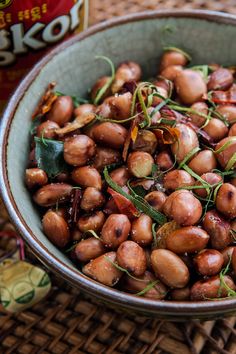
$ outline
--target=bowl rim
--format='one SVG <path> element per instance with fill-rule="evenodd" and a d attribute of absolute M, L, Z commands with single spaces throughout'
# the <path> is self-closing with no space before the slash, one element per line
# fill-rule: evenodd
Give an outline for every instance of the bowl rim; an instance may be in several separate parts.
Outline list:
<path fill-rule="evenodd" d="M 61 51 L 77 42 L 106 29 L 131 22 L 163 18 L 196 18 L 219 23 L 236 25 L 236 16 L 229 14 L 205 10 L 189 10 L 185 11 L 179 10 L 174 11 L 165 10 L 161 11 L 147 11 L 128 15 L 105 21 L 91 27 L 79 34 L 73 36 L 48 52 L 48 54 L 35 65 L 21 82 L 11 97 L 4 112 L 0 126 L 0 178 L 1 194 L 12 221 L 20 233 L 35 255 L 55 273 L 67 280 L 73 285 L 98 298 L 105 299 L 110 303 L 123 306 L 131 310 L 145 312 L 149 314 L 160 314 L 163 316 L 173 315 L 178 317 L 183 316 L 188 317 L 200 315 L 211 315 L 230 312 L 236 307 L 236 299 L 231 299 L 204 301 L 183 301 L 179 302 L 175 301 L 155 300 L 135 296 L 103 285 L 87 277 L 77 270 L 67 265 L 51 252 L 39 241 L 27 224 L 20 213 L 15 202 L 14 197 L 11 192 L 7 174 L 7 150 L 8 138 L 14 116 L 21 99 L 39 73 L 42 67 Z"/>

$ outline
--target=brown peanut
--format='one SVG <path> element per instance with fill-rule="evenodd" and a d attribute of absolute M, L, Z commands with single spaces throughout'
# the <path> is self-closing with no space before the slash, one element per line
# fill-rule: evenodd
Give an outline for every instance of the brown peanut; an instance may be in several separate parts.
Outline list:
<path fill-rule="evenodd" d="M 197 270 L 200 274 L 210 276 L 218 274 L 221 271 L 224 261 L 223 255 L 218 251 L 213 249 L 205 249 L 200 252 L 194 257 L 194 263 Z"/>
<path fill-rule="evenodd" d="M 104 247 L 101 241 L 100 240 L 93 237 L 80 241 L 76 246 L 75 249 L 75 254 L 78 260 L 82 262 L 87 262 L 102 255 L 105 251 Z"/>
<path fill-rule="evenodd" d="M 135 276 L 139 276 L 143 275 L 146 270 L 147 266 L 146 255 L 144 251 L 136 242 L 130 241 L 124 241 L 119 247 L 117 251 L 117 261 L 120 266 Z"/>
<path fill-rule="evenodd" d="M 55 212 L 51 210 L 49 210 L 44 216 L 42 222 L 43 230 L 46 235 L 53 244 L 60 248 L 64 248 L 69 241 L 70 239 L 70 233 L 68 225 L 64 218 Z"/>
<path fill-rule="evenodd" d="M 153 240 L 152 229 L 152 220 L 148 215 L 144 214 L 141 215 L 141 216 L 133 221 L 131 231 L 131 239 L 135 242 L 137 242 L 140 246 L 144 246 L 149 245 L 151 244 Z"/>
<path fill-rule="evenodd" d="M 104 224 L 102 228 L 101 235 L 101 239 L 105 246 L 109 248 L 117 248 L 122 242 L 126 241 L 130 232 L 131 226 L 130 222 L 127 216 L 123 214 L 111 214 L 107 219 Z"/>
<path fill-rule="evenodd" d="M 220 277 L 217 275 L 205 280 L 201 280 L 196 282 L 192 287 L 191 290 L 191 294 L 190 296 L 191 300 L 196 301 L 206 300 L 219 298 L 223 298 L 228 296 L 228 291 L 225 287 L 221 285 Z M 223 277 L 224 281 L 230 289 L 235 290 L 236 290 L 236 287 L 233 281 L 229 276 L 225 275 Z"/>
<path fill-rule="evenodd" d="M 82 166 L 84 167 L 79 167 L 75 168 L 72 172 L 72 180 L 76 183 L 83 187 L 93 187 L 100 190 L 102 187 L 102 181 L 100 173 L 93 167 L 89 166 Z"/>
<path fill-rule="evenodd" d="M 207 212 L 204 218 L 203 223 L 203 227 L 210 236 L 210 241 L 213 248 L 219 250 L 223 249 L 229 245 L 231 241 L 230 230 L 230 226 L 229 222 L 224 219 L 223 217 L 218 214 L 216 210 L 212 210 Z"/>
<path fill-rule="evenodd" d="M 69 138 L 66 139 L 64 143 L 64 158 L 67 163 L 74 166 L 84 166 L 95 154 L 95 142 L 86 135 L 84 135 L 80 134 L 82 135 L 73 136 Z"/>
<path fill-rule="evenodd" d="M 51 109 L 47 114 L 47 119 L 55 122 L 60 126 L 62 126 L 68 122 L 69 122 L 72 116 L 73 110 L 73 102 L 71 97 L 69 96 L 61 96 L 57 98 L 57 99 L 54 103 Z"/>
<path fill-rule="evenodd" d="M 46 185 L 42 187 L 34 194 L 33 198 L 36 203 L 37 204 L 44 207 L 47 207 L 55 205 L 55 204 L 64 202 L 69 199 L 72 190 L 72 186 L 68 184 L 62 183 L 52 183 Z"/>
<path fill-rule="evenodd" d="M 42 169 L 36 168 L 32 168 L 30 169 L 26 169 L 25 176 L 25 182 L 28 188 L 30 188 L 39 187 L 47 184 L 48 182 L 48 178 L 46 173 Z"/>

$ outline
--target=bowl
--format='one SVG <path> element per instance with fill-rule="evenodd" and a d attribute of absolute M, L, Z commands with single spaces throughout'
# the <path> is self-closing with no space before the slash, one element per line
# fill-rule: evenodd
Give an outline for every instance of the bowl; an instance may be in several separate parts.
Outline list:
<path fill-rule="evenodd" d="M 149 77 L 155 74 L 163 46 L 172 46 L 179 47 L 188 52 L 193 58 L 193 65 L 214 62 L 231 65 L 235 65 L 236 49 L 236 16 L 205 11 L 195 11 L 175 12 L 163 11 L 161 12 L 148 12 L 131 15 L 106 22 L 95 26 L 65 42 L 54 49 L 39 62 L 24 79 L 11 98 L 6 109 L 1 123 L 0 144 L 1 149 L 0 164 L 0 177 L 2 196 L 13 222 L 33 252 L 45 265 L 72 284 L 96 299 L 103 302 L 116 309 L 142 315 L 174 320 L 185 320 L 191 318 L 212 318 L 236 312 L 236 299 L 196 302 L 156 301 L 131 295 L 102 285 L 80 273 L 69 259 L 46 238 L 42 231 L 40 216 L 24 184 L 23 178 L 29 150 L 29 133 L 31 121 L 31 114 L 49 82 L 57 81 L 57 90 L 73 95 L 78 94 L 82 96 L 86 94 L 88 88 L 101 76 L 109 73 L 107 66 L 103 62 L 94 60 L 96 55 L 104 55 L 110 57 L 116 65 L 125 60 L 134 60 L 142 65 L 145 77 Z"/>

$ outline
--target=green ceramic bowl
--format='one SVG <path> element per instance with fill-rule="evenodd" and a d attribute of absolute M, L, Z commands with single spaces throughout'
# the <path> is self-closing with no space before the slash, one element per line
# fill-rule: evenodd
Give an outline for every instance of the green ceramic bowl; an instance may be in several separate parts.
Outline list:
<path fill-rule="evenodd" d="M 1 149 L 0 164 L 0 178 L 2 195 L 12 220 L 37 257 L 51 269 L 77 287 L 94 297 L 116 308 L 145 315 L 168 319 L 183 320 L 189 318 L 208 318 L 236 312 L 236 299 L 200 302 L 178 302 L 156 301 L 138 297 L 104 286 L 92 280 L 79 272 L 67 257 L 56 248 L 43 234 L 39 214 L 24 184 L 24 172 L 27 162 L 29 150 L 29 133 L 31 122 L 31 116 L 36 104 L 42 95 L 48 83 L 54 81 L 58 83 L 57 90 L 73 95 L 78 94 L 83 97 L 98 77 L 109 73 L 107 65 L 93 58 L 97 55 L 104 55 L 110 57 L 116 65 L 125 60 L 134 60 L 141 64 L 145 77 L 150 77 L 156 73 L 159 60 L 163 46 L 176 46 L 185 50 L 193 57 L 193 64 L 211 63 L 230 64 L 236 65 L 236 16 L 211 12 L 197 11 L 189 12 L 147 12 L 116 19 L 93 27 L 60 45 L 36 65 L 22 82 L 11 99 L 4 114 L 1 127 L 0 145 Z"/>

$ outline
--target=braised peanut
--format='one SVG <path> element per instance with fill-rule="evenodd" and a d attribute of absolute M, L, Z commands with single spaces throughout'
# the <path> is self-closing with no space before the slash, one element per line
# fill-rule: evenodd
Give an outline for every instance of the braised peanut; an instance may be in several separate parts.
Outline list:
<path fill-rule="evenodd" d="M 85 232 L 89 230 L 94 230 L 95 232 L 99 232 L 102 228 L 103 225 L 105 221 L 105 216 L 103 212 L 101 211 L 95 211 L 94 213 L 81 216 L 78 220 L 77 225 L 77 226 L 81 232 Z"/>
<path fill-rule="evenodd" d="M 100 190 L 102 187 L 102 181 L 100 173 L 93 167 L 89 166 L 82 166 L 84 167 L 79 167 L 75 168 L 72 172 L 72 180 L 79 185 L 83 187 L 93 187 Z"/>
<path fill-rule="evenodd" d="M 35 202 L 39 205 L 43 207 L 47 207 L 55 205 L 55 204 L 65 202 L 70 196 L 72 190 L 72 186 L 68 184 L 62 183 L 52 183 L 46 185 L 42 187 L 34 194 L 33 198 Z"/>
<path fill-rule="evenodd" d="M 97 208 L 99 208 L 104 204 L 105 200 L 105 199 L 101 191 L 93 187 L 87 187 L 84 192 L 82 198 L 80 205 L 81 209 L 85 210 L 86 212 L 90 212 Z"/>
<path fill-rule="evenodd" d="M 152 156 L 149 153 L 141 151 L 137 151 L 129 154 L 127 163 L 129 172 L 134 176 L 138 178 L 140 178 L 148 176 L 151 174 L 153 163 L 154 165 L 154 160 Z"/>
<path fill-rule="evenodd" d="M 205 249 L 200 252 L 194 257 L 194 263 L 197 270 L 200 274 L 210 276 L 218 274 L 221 271 L 224 261 L 223 255 L 218 251 L 213 249 Z"/>
<path fill-rule="evenodd" d="M 103 122 L 95 126 L 93 133 L 93 137 L 95 141 L 95 142 L 100 143 L 111 148 L 118 149 L 123 147 L 127 134 L 127 129 L 125 128 L 120 124 L 108 122 Z"/>
<path fill-rule="evenodd" d="M 167 67 L 174 65 L 178 65 L 183 66 L 187 65 L 188 61 L 187 57 L 182 53 L 178 51 L 170 50 L 167 51 L 163 53 L 160 64 L 160 71 L 164 70 Z"/>
<path fill-rule="evenodd" d="M 174 253 L 168 250 L 162 249 L 157 249 L 152 251 L 151 258 L 152 267 L 157 277 L 161 279 L 164 284 L 173 288 L 182 288 L 186 286 L 189 280 L 189 273 L 188 269 L 183 261 Z"/>
<path fill-rule="evenodd" d="M 129 234 L 131 229 L 131 225 L 129 220 L 127 216 L 123 214 L 111 214 L 107 219 L 104 224 L 102 228 L 101 235 L 101 239 L 105 246 L 109 248 L 116 248 L 123 242 L 127 240 Z"/>
<path fill-rule="evenodd" d="M 70 239 L 70 233 L 68 225 L 64 218 L 55 212 L 51 210 L 49 210 L 44 216 L 42 220 L 43 231 L 52 243 L 56 245 L 57 247 L 62 248 L 66 246 Z"/>
<path fill-rule="evenodd" d="M 157 147 L 157 139 L 155 135 L 155 134 L 148 130 L 140 130 L 138 133 L 136 140 L 132 144 L 132 150 L 137 151 L 142 151 L 152 154 L 154 153 Z"/>
<path fill-rule="evenodd" d="M 207 87 L 205 82 L 202 76 L 199 72 L 189 69 L 184 69 L 186 70 L 181 71 L 176 77 L 174 81 L 177 93 L 179 97 L 184 104 L 191 105 L 196 102 L 200 100 L 205 93 L 207 93 Z"/>
<path fill-rule="evenodd" d="M 148 215 L 142 214 L 140 217 L 133 221 L 131 231 L 131 239 L 135 242 L 137 242 L 140 246 L 144 246 L 149 245 L 151 244 L 153 240 L 152 229 L 152 220 Z"/>
<path fill-rule="evenodd" d="M 183 124 L 177 124 L 176 128 L 179 132 L 180 135 L 178 139 L 175 143 L 171 145 L 171 148 L 172 152 L 176 157 L 177 162 L 181 162 L 189 153 L 191 151 L 195 148 L 199 146 L 198 138 L 194 130 L 191 128 Z"/>
<path fill-rule="evenodd" d="M 222 167 L 222 168 L 226 169 L 228 164 L 230 160 L 236 152 L 236 138 L 235 136 L 231 136 L 221 140 L 216 146 L 215 151 L 216 156 L 218 161 Z M 231 168 L 236 168 L 236 161 L 232 166 Z"/>
<path fill-rule="evenodd" d="M 102 76 L 104 77 L 99 78 L 94 85 L 91 90 L 91 97 L 92 101 L 94 101 L 97 95 L 101 88 L 103 88 L 105 84 L 106 85 L 110 78 L 111 77 L 106 76 Z M 109 87 L 100 98 L 103 99 L 110 95 L 111 94 L 110 89 Z"/>
<path fill-rule="evenodd" d="M 167 198 L 166 194 L 160 191 L 154 191 L 149 193 L 145 196 L 145 200 L 149 203 L 148 204 L 152 206 L 152 208 L 153 208 L 158 211 L 162 211 L 164 204 Z"/>
<path fill-rule="evenodd" d="M 97 147 L 95 157 L 94 155 L 93 167 L 94 167 L 99 171 L 103 171 L 104 167 L 107 165 L 120 162 L 121 160 L 121 156 L 119 151 L 108 148 Z"/>
<path fill-rule="evenodd" d="M 173 289 L 171 292 L 171 299 L 176 301 L 180 301 L 189 300 L 190 296 L 190 288 L 188 287 L 184 287 L 186 288 L 178 289 Z"/>
<path fill-rule="evenodd" d="M 64 158 L 67 163 L 74 166 L 82 166 L 84 165 L 94 156 L 95 152 L 95 145 L 94 141 L 87 136 L 82 134 L 80 135 L 74 136 L 69 138 L 65 140 L 64 147 Z"/>
<path fill-rule="evenodd" d="M 217 142 L 226 137 L 228 133 L 228 129 L 224 122 L 222 120 L 215 118 L 211 118 L 207 125 L 202 129 L 212 138 L 214 142 Z"/>
<path fill-rule="evenodd" d="M 125 92 L 127 93 L 117 95 L 106 98 L 103 103 L 99 106 L 97 108 L 96 113 L 101 116 L 105 118 L 111 118 L 115 120 L 122 120 L 127 118 L 130 114 L 132 99 L 132 94 L 129 92 Z"/>
<path fill-rule="evenodd" d="M 183 227 L 176 230 L 167 235 L 166 240 L 166 248 L 170 250 L 175 253 L 179 254 L 190 253 L 194 253 L 199 251 L 205 248 L 209 240 L 209 235 L 202 229 L 198 227 L 190 226 L 186 226 L 188 227 Z"/>
<path fill-rule="evenodd" d="M 86 104 L 82 104 L 76 108 L 75 107 L 74 113 L 75 117 L 81 116 L 85 114 L 94 113 L 96 109 L 96 106 L 92 104 L 84 103 Z"/>
<path fill-rule="evenodd" d="M 231 241 L 230 230 L 230 225 L 228 221 L 227 221 L 214 210 L 212 210 L 207 212 L 204 218 L 203 223 L 203 227 L 210 236 L 210 241 L 213 248 L 219 250 L 223 249 L 229 245 Z"/>
<path fill-rule="evenodd" d="M 92 260 L 82 268 L 83 273 L 87 275 L 97 281 L 98 281 L 103 284 L 111 287 L 117 284 L 117 283 L 120 279 L 121 278 L 123 273 L 112 264 L 116 262 L 116 252 L 108 252 Z"/>
<path fill-rule="evenodd" d="M 104 247 L 101 241 L 100 240 L 93 237 L 80 241 L 76 246 L 75 249 L 75 254 L 78 260 L 82 262 L 87 262 L 102 255 L 105 251 Z"/>
<path fill-rule="evenodd" d="M 130 175 L 128 171 L 127 167 L 123 166 L 114 170 L 110 173 L 110 176 L 114 182 L 118 184 L 118 185 L 122 187 L 125 186 L 130 178 Z"/>
<path fill-rule="evenodd" d="M 71 97 L 69 96 L 61 96 L 57 98 L 57 99 L 54 103 L 51 109 L 47 114 L 47 119 L 56 123 L 60 126 L 62 126 L 68 122 L 69 122 L 72 116 L 73 110 L 73 102 Z"/>
<path fill-rule="evenodd" d="M 222 177 L 216 173 L 209 172 L 200 176 L 202 180 L 206 182 L 211 186 L 214 188 L 213 186 L 217 187 L 216 186 L 223 181 Z M 201 197 L 204 198 L 208 197 L 207 196 L 207 192 L 206 188 L 201 188 L 199 189 L 195 189 L 195 193 Z M 196 184 L 196 186 L 200 186 L 202 185 L 201 181 L 198 181 Z"/>
<path fill-rule="evenodd" d="M 227 247 L 221 251 L 221 253 L 223 257 L 223 258 L 224 261 L 223 266 L 226 267 L 231 259 L 232 262 L 232 255 L 235 248 L 235 246 L 231 246 Z"/>
<path fill-rule="evenodd" d="M 232 104 L 223 104 L 225 105 L 220 105 L 216 108 L 215 112 L 218 113 L 224 117 L 229 124 L 232 124 L 236 122 L 236 106 Z"/>
<path fill-rule="evenodd" d="M 197 281 L 192 287 L 190 291 L 191 293 L 190 298 L 194 301 L 206 300 L 219 298 L 223 298 L 228 296 L 228 290 L 223 286 L 219 276 L 213 276 L 213 277 L 203 280 Z M 223 279 L 224 281 L 227 286 L 228 287 L 233 290 L 236 290 L 236 287 L 233 281 L 229 276 L 225 275 L 224 274 Z"/>
<path fill-rule="evenodd" d="M 219 189 L 217 194 L 216 201 L 216 206 L 217 210 L 229 218 L 232 219 L 236 217 L 236 187 L 232 185 L 229 183 L 224 183 Z"/>
<path fill-rule="evenodd" d="M 57 136 L 55 130 L 58 129 L 59 129 L 59 125 L 56 122 L 49 120 L 46 121 L 40 124 L 37 128 L 37 136 L 41 138 L 42 137 L 48 139 L 53 139 Z"/>
<path fill-rule="evenodd" d="M 119 247 L 117 251 L 117 261 L 120 266 L 135 276 L 139 276 L 143 275 L 147 267 L 146 259 L 146 255 L 144 251 L 136 242 L 130 241 L 124 241 Z"/>
<path fill-rule="evenodd" d="M 202 150 L 194 157 L 193 158 L 188 165 L 196 174 L 201 175 L 205 173 L 210 172 L 217 167 L 217 162 L 213 152 L 210 150 Z"/>
<path fill-rule="evenodd" d="M 179 225 L 187 226 L 196 224 L 199 220 L 201 216 L 202 212 L 202 207 L 200 201 L 196 198 L 195 198 L 193 194 L 187 190 L 179 190 L 172 193 L 167 199 L 163 207 L 163 210 L 166 215 L 172 219 L 174 219 Z"/>
<path fill-rule="evenodd" d="M 192 104 L 190 108 L 193 112 L 190 111 L 189 115 L 191 119 L 191 122 L 197 126 L 198 127 L 199 127 L 203 126 L 206 120 L 206 119 L 203 115 L 207 116 L 208 112 L 208 107 L 206 103 L 204 102 L 199 101 Z"/>
<path fill-rule="evenodd" d="M 232 74 L 230 71 L 230 70 L 224 68 L 220 68 L 216 70 L 210 75 L 207 86 L 208 90 L 227 90 L 233 83 L 234 79 Z"/>
<path fill-rule="evenodd" d="M 158 300 L 161 300 L 165 298 L 167 291 L 167 287 L 158 280 L 156 278 L 151 272 L 147 271 L 146 270 L 144 274 L 138 278 L 141 280 L 136 280 L 132 278 L 127 275 L 125 275 L 123 279 L 124 285 L 125 290 L 126 290 L 132 293 L 137 293 L 141 292 L 151 283 L 156 281 L 157 283 L 149 290 L 144 292 L 144 297 L 150 298 Z"/>
<path fill-rule="evenodd" d="M 180 65 L 170 65 L 172 66 L 168 66 L 161 71 L 160 75 L 165 78 L 169 80 L 174 81 L 174 80 L 179 73 L 183 70 L 183 67 Z"/>
<path fill-rule="evenodd" d="M 159 170 L 165 171 L 169 170 L 174 164 L 174 163 L 169 152 L 167 151 L 161 151 L 156 157 L 155 161 L 158 166 L 161 169 Z"/>
<path fill-rule="evenodd" d="M 48 183 L 48 179 L 47 175 L 42 169 L 36 168 L 32 168 L 30 169 L 26 169 L 25 176 L 25 182 L 28 188 L 40 187 Z"/>
<path fill-rule="evenodd" d="M 164 176 L 163 185 L 165 189 L 172 191 L 176 190 L 177 188 L 190 186 L 194 185 L 195 182 L 193 177 L 187 172 L 183 170 L 173 170 L 169 172 Z"/>
<path fill-rule="evenodd" d="M 229 134 L 227 135 L 232 136 L 236 136 L 236 123 L 234 123 L 231 127 L 229 131 Z"/>
<path fill-rule="evenodd" d="M 127 61 L 119 65 L 117 69 L 115 74 L 115 78 L 111 88 L 113 94 L 119 92 L 125 83 L 132 81 L 139 81 L 142 73 L 141 68 L 137 63 L 131 61 Z"/>

